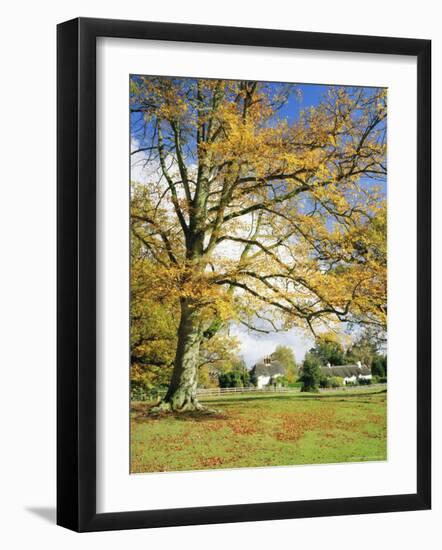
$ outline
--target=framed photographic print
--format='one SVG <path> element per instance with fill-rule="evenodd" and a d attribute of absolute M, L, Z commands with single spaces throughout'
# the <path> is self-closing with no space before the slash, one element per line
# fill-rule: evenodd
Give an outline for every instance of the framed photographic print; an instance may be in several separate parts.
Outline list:
<path fill-rule="evenodd" d="M 58 25 L 58 524 L 77 531 L 91 531 L 429 509 L 430 505 L 430 41 L 424 40 L 81 18 Z"/>

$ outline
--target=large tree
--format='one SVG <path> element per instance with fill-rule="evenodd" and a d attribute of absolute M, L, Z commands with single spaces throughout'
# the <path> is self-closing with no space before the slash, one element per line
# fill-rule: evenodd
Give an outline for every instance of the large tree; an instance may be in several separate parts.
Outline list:
<path fill-rule="evenodd" d="M 287 379 L 289 383 L 295 382 L 298 372 L 295 355 L 293 350 L 290 346 L 278 345 L 275 350 L 272 354 L 272 358 L 280 362 L 285 370 Z"/>
<path fill-rule="evenodd" d="M 326 332 L 317 336 L 314 347 L 310 348 L 310 355 L 317 357 L 321 365 L 326 365 L 329 363 L 334 366 L 345 364 L 345 356 L 344 349 L 337 335 L 332 332 Z"/>
<path fill-rule="evenodd" d="M 384 89 L 331 88 L 317 107 L 306 109 L 294 123 L 279 115 L 297 87 L 245 81 L 209 80 L 138 76 L 131 79 L 132 154 L 144 171 L 141 183 L 133 180 L 131 202 L 132 239 L 141 243 L 140 254 L 152 272 L 150 297 L 177 304 L 177 340 L 169 389 L 159 409 L 182 411 L 202 408 L 196 398 L 198 363 L 202 344 L 232 321 L 257 331 L 286 330 L 298 325 L 314 331 L 322 324 L 343 321 L 384 325 L 386 318 L 386 293 L 384 241 L 382 230 L 385 203 L 381 184 L 386 177 L 386 93 Z"/>

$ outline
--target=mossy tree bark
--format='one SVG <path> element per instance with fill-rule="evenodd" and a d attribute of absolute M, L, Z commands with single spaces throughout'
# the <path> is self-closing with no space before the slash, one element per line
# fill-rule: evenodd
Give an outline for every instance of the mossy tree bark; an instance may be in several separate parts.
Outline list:
<path fill-rule="evenodd" d="M 181 317 L 178 332 L 178 341 L 173 371 L 171 381 L 167 392 L 164 398 L 158 406 L 154 408 L 154 412 L 169 411 L 183 412 L 188 411 L 202 410 L 203 408 L 197 399 L 198 365 L 198 360 L 202 335 L 198 309 L 187 299 L 181 300 Z"/>
<path fill-rule="evenodd" d="M 197 302 L 189 298 L 181 298 L 181 316 L 178 331 L 178 338 L 176 354 L 171 381 L 165 397 L 157 408 L 165 411 L 170 410 L 179 412 L 201 410 L 205 408 L 197 401 L 198 365 L 200 347 L 203 336 L 200 307 Z M 205 229 L 207 218 L 207 204 L 209 191 L 210 161 L 210 156 L 198 149 L 199 163 L 197 183 L 189 214 L 188 224 L 184 229 L 186 244 L 186 261 L 193 273 L 203 273 L 207 260 L 204 249 Z M 187 180 L 186 167 L 182 163 L 180 154 L 178 154 L 178 162 L 182 179 Z M 204 122 L 202 122 L 198 110 L 198 144 L 200 143 Z M 201 106 L 204 104 L 198 83 L 198 96 Z"/>

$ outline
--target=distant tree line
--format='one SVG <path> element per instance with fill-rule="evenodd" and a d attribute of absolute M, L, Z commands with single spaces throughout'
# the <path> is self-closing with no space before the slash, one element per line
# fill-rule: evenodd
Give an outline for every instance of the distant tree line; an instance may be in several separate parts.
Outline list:
<path fill-rule="evenodd" d="M 374 381 L 386 381 L 387 375 L 387 355 L 381 351 L 384 342 L 377 333 L 368 329 L 361 333 L 352 345 L 345 350 L 335 333 L 328 332 L 320 335 L 316 338 L 315 344 L 305 356 L 299 379 L 302 383 L 302 391 L 317 391 L 319 387 L 338 387 L 344 381 L 338 377 L 326 377 L 321 374 L 321 367 L 329 364 L 333 366 L 354 364 L 360 362 L 370 368 Z M 359 383 L 371 383 L 365 381 Z"/>

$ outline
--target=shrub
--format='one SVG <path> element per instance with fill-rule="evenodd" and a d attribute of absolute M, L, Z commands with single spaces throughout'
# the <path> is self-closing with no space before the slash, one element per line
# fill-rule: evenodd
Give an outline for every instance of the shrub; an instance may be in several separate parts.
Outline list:
<path fill-rule="evenodd" d="M 250 385 L 255 386 L 257 386 L 258 382 L 257 376 L 256 376 L 255 372 L 252 372 L 249 376 L 249 381 Z"/>
<path fill-rule="evenodd" d="M 134 401 L 142 401 L 146 400 L 146 395 L 147 393 L 145 389 L 139 386 L 135 386 L 135 387 L 131 389 L 131 400 Z"/>
<path fill-rule="evenodd" d="M 387 373 L 387 357 L 385 356 L 378 355 L 373 358 L 372 363 L 372 374 L 381 377 L 386 377 Z"/>
<path fill-rule="evenodd" d="M 148 388 L 138 385 L 133 385 L 131 388 L 130 397 L 131 401 L 148 401 L 158 399 L 161 395 L 165 395 L 164 394 L 167 389 L 167 386 L 160 386 Z"/>
<path fill-rule="evenodd" d="M 308 392 L 314 392 L 318 391 L 318 387 L 321 379 L 320 364 L 319 359 L 315 356 L 309 353 L 308 353 L 305 358 L 303 366 L 302 373 L 299 379 L 303 385 L 301 391 Z"/>
<path fill-rule="evenodd" d="M 333 388 L 342 387 L 343 385 L 343 379 L 342 377 L 334 376 L 329 378 L 329 386 Z"/>
<path fill-rule="evenodd" d="M 336 376 L 322 376 L 319 382 L 319 386 L 322 388 L 337 388 L 343 386 L 343 378 Z"/>
<path fill-rule="evenodd" d="M 249 387 L 251 384 L 250 375 L 249 371 L 245 370 L 240 374 L 242 381 L 244 387 Z"/>
<path fill-rule="evenodd" d="M 288 380 L 286 376 L 277 376 L 279 377 L 274 377 L 271 382 L 273 385 L 278 386 L 287 387 L 288 385 Z"/>
<path fill-rule="evenodd" d="M 235 371 L 230 371 L 230 372 L 219 374 L 219 384 L 221 388 L 225 388 L 246 387 L 250 385 L 250 380 L 249 373 L 246 371 L 242 373 Z"/>
<path fill-rule="evenodd" d="M 371 385 L 372 383 L 372 379 L 368 379 L 360 378 L 358 381 L 359 385 Z"/>

